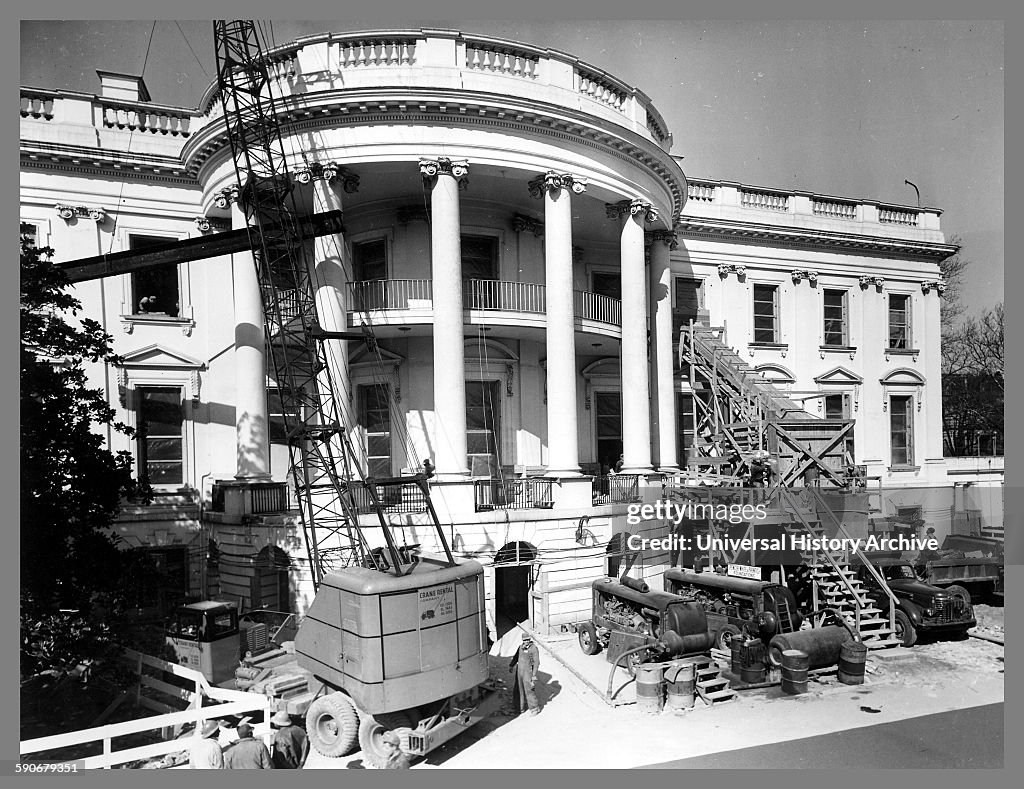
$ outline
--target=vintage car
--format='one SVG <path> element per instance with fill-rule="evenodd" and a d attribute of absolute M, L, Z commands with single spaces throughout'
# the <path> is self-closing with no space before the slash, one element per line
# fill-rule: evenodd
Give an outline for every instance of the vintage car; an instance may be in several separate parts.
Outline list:
<path fill-rule="evenodd" d="M 965 638 L 967 631 L 977 625 L 972 605 L 961 596 L 921 581 L 918 577 L 911 562 L 896 558 L 873 558 L 872 561 L 899 602 L 895 612 L 895 634 L 907 648 L 917 643 L 919 633 L 951 633 Z M 888 610 L 888 599 L 868 569 L 863 565 L 858 568 L 858 576 L 868 593 L 883 610 Z"/>
<path fill-rule="evenodd" d="M 665 591 L 694 598 L 705 610 L 709 628 L 719 649 L 730 650 L 732 638 L 740 634 L 760 639 L 767 643 L 777 634 L 798 631 L 803 621 L 792 592 L 781 584 L 723 575 L 716 572 L 695 572 L 675 568 L 665 571 L 664 580 Z"/>

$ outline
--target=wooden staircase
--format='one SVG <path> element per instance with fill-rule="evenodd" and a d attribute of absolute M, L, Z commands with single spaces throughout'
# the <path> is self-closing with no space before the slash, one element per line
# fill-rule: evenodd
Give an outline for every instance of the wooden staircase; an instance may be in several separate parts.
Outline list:
<path fill-rule="evenodd" d="M 695 687 L 697 694 L 705 704 L 711 706 L 729 701 L 736 697 L 736 691 L 730 688 L 730 681 L 722 676 L 722 671 L 710 657 L 704 656 L 692 659 L 695 666 Z"/>

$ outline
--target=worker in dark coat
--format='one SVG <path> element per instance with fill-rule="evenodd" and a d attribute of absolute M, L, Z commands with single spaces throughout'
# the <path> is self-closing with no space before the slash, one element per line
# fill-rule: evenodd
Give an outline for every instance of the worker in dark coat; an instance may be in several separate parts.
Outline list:
<path fill-rule="evenodd" d="M 384 763 L 381 769 L 410 769 L 411 765 L 410 757 L 400 749 L 400 737 L 393 731 L 388 730 L 382 735 L 383 749 L 387 755 Z"/>
<path fill-rule="evenodd" d="M 264 743 L 252 736 L 252 727 L 246 723 L 242 723 L 237 728 L 239 739 L 224 751 L 224 769 L 273 769 L 273 763 L 269 751 Z"/>
<path fill-rule="evenodd" d="M 517 671 L 517 679 L 513 694 L 513 702 L 521 714 L 528 709 L 531 715 L 537 715 L 541 709 L 535 690 L 539 665 L 539 651 L 532 638 L 529 634 L 524 634 L 521 645 L 510 662 L 509 671 Z"/>
<path fill-rule="evenodd" d="M 271 718 L 271 723 L 275 730 L 272 749 L 272 758 L 275 769 L 301 769 L 306 761 L 309 751 L 309 742 L 306 734 L 301 727 L 294 724 L 289 714 L 284 710 L 280 710 Z"/>

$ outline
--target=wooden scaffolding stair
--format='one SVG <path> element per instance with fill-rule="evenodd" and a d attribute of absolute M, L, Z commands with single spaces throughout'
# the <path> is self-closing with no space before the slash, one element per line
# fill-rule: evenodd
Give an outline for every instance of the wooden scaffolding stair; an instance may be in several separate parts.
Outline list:
<path fill-rule="evenodd" d="M 710 657 L 704 656 L 692 659 L 695 666 L 695 687 L 697 694 L 705 704 L 711 706 L 729 701 L 736 697 L 736 691 L 730 688 L 730 681 L 722 675 L 722 671 Z"/>

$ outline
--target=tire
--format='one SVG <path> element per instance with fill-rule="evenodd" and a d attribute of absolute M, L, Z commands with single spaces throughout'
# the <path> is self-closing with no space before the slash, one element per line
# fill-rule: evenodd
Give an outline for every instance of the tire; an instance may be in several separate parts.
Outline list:
<path fill-rule="evenodd" d="M 336 692 L 329 695 L 318 698 L 313 701 L 306 713 L 306 731 L 311 744 L 319 754 L 334 758 L 345 756 L 352 751 L 357 741 L 359 732 L 359 716 L 351 698 L 341 693 Z"/>
<path fill-rule="evenodd" d="M 715 634 L 715 644 L 716 648 L 727 652 L 731 650 L 731 643 L 733 638 L 740 636 L 740 631 L 738 627 L 730 624 L 726 624 Z"/>
<path fill-rule="evenodd" d="M 960 598 L 968 607 L 973 602 L 969 591 L 965 587 L 958 585 L 952 585 L 945 588 L 944 591 L 953 598 Z"/>
<path fill-rule="evenodd" d="M 902 611 L 897 609 L 894 613 L 895 636 L 899 639 L 904 647 L 912 647 L 917 643 L 918 637 L 916 629 L 907 614 Z"/>
<path fill-rule="evenodd" d="M 595 655 L 599 653 L 602 647 L 597 635 L 596 629 L 592 623 L 588 622 L 579 626 L 577 629 L 579 645 L 585 655 Z"/>
<path fill-rule="evenodd" d="M 364 714 L 359 726 L 358 737 L 364 763 L 376 768 L 382 768 L 386 761 L 389 754 L 383 748 L 383 735 L 388 731 L 405 727 L 411 727 L 411 717 L 405 712 L 396 712 L 392 713 L 382 713 L 375 716 Z"/>

